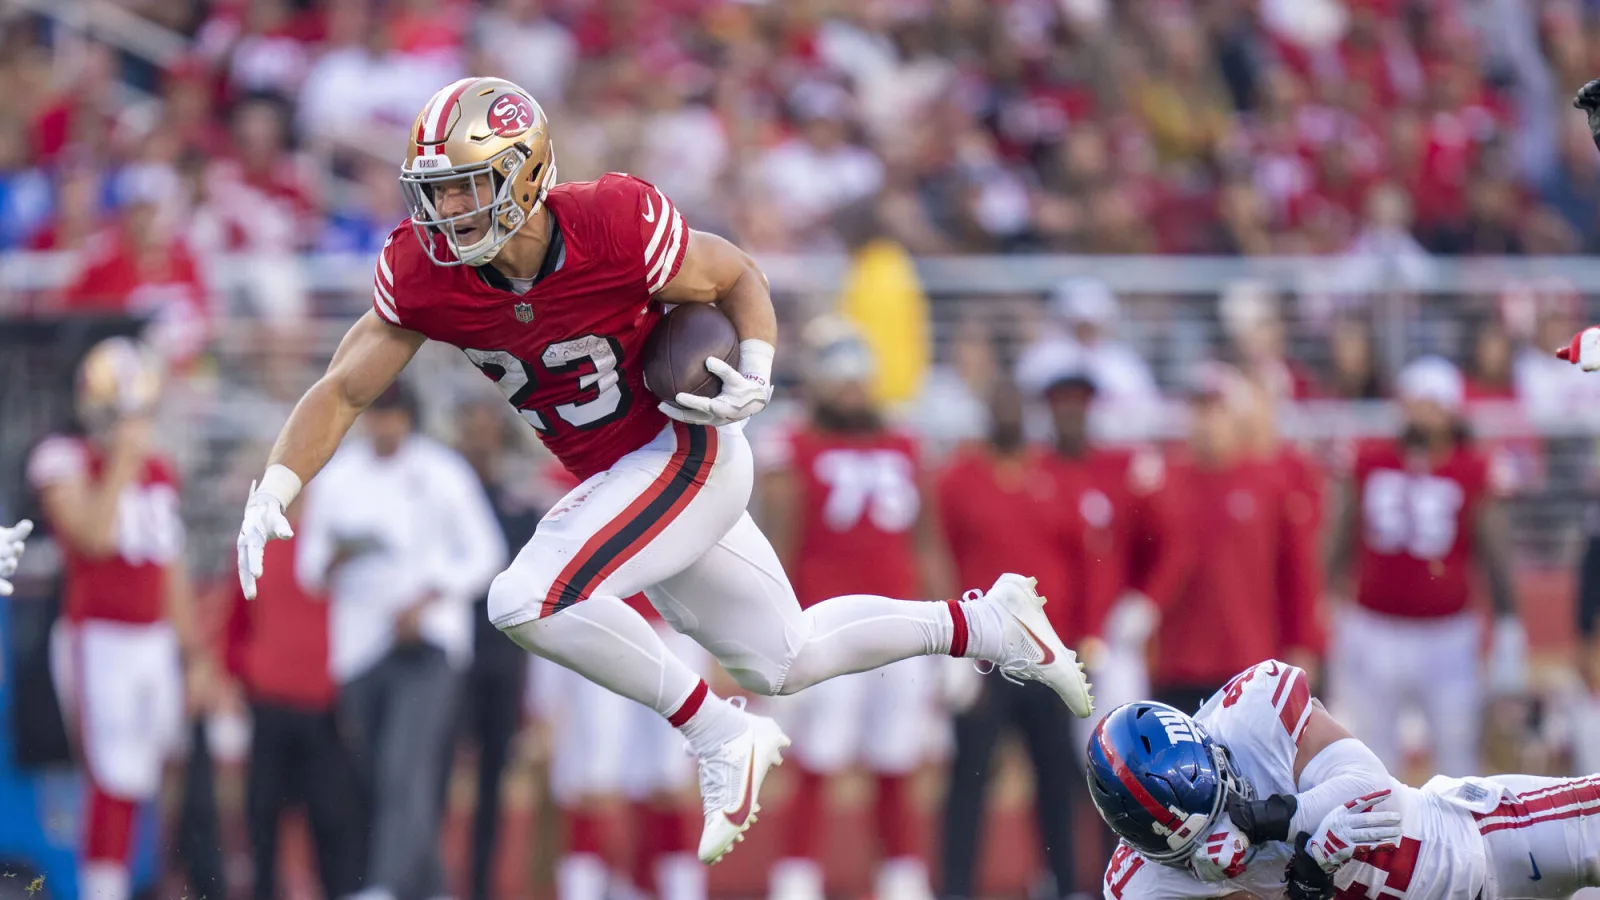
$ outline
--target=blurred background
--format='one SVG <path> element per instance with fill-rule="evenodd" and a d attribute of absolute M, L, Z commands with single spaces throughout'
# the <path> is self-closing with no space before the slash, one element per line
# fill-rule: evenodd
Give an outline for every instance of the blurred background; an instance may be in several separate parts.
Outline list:
<path fill-rule="evenodd" d="M 1600 523 L 1600 382 L 1549 355 L 1600 312 L 1600 156 L 1570 95 L 1600 70 L 1600 2 L 1571 0 L 0 0 L 0 522 L 42 513 L 29 462 L 48 435 L 74 430 L 74 369 L 99 339 L 137 334 L 156 350 L 165 373 L 152 444 L 177 472 L 187 569 L 217 673 L 172 746 L 162 790 L 141 801 L 128 863 L 133 893 L 153 897 L 319 896 L 343 891 L 307 819 L 318 788 L 258 786 L 264 709 L 333 710 L 322 606 L 287 628 L 238 598 L 232 546 L 243 501 L 285 416 L 370 300 L 374 255 L 405 212 L 396 179 L 408 125 L 434 90 L 464 75 L 500 75 L 524 86 L 549 114 L 562 181 L 627 170 L 660 186 L 696 228 L 725 235 L 753 253 L 769 275 L 783 328 L 776 401 L 749 428 L 765 471 L 754 509 L 788 562 L 846 590 L 857 573 L 803 543 L 807 530 L 867 528 L 929 575 L 904 591 L 930 600 L 973 587 L 988 553 L 970 522 L 1082 513 L 1043 586 L 1070 641 L 1087 647 L 1113 690 L 1181 697 L 1273 654 L 1307 666 L 1337 715 L 1399 723 L 1391 764 L 1420 785 L 1447 751 L 1478 772 L 1588 773 L 1600 768 L 1600 671 L 1581 574 Z M 496 658 L 491 631 L 462 681 L 460 734 L 441 767 L 440 846 L 447 896 L 598 898 L 1096 896 L 1110 845 L 1079 791 L 1084 735 L 962 667 L 926 667 L 888 694 L 851 700 L 855 726 L 802 724 L 816 709 L 790 708 L 800 762 L 777 771 L 750 839 L 708 875 L 671 864 L 699 828 L 694 782 L 669 765 L 646 791 L 628 778 L 644 764 L 623 755 L 561 789 L 578 697 L 549 668 Z M 1482 723 L 1431 722 L 1428 697 L 1338 691 L 1341 610 L 1360 603 L 1350 570 L 1324 567 L 1353 460 L 1412 421 L 1396 402 L 1397 376 L 1416 358 L 1449 359 L 1459 384 L 1428 396 L 1467 428 L 1486 477 L 1480 492 L 1508 512 L 1511 588 L 1528 647 L 1520 657 L 1477 578 L 1467 619 L 1485 688 L 1464 701 Z M 48 649 L 71 566 L 45 521 L 1 617 L 0 896 L 76 897 L 84 822 L 79 746 Z M 473 464 L 513 552 L 568 485 L 471 364 L 450 348 L 428 345 L 407 374 L 414 425 Z M 867 430 L 910 461 L 868 522 L 806 520 L 807 436 Z M 1283 521 L 1253 556 L 1213 549 L 1222 517 Z M 1284 567 L 1258 585 L 1227 585 L 1196 574 L 1224 558 Z M 1267 621 L 1249 641 L 1194 641 L 1217 623 Z M 253 658 L 301 660 L 276 699 Z M 920 710 L 893 738 L 872 731 L 883 709 Z M 615 722 L 590 733 L 588 749 L 635 744 Z M 841 341 L 866 362 L 822 378 Z M 1220 453 L 1233 487 L 1199 486 Z M 439 893 L 390 884 L 401 898 Z"/>

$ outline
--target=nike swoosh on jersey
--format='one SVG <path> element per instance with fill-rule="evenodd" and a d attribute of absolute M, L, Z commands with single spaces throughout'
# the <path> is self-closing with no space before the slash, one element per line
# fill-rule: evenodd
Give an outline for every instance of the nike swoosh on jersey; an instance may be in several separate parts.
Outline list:
<path fill-rule="evenodd" d="M 1530 880 L 1537 881 L 1542 879 L 1542 874 L 1532 853 L 1530 851 L 1529 855 L 1530 863 L 1534 873 L 1530 876 Z"/>
<path fill-rule="evenodd" d="M 653 205 L 653 201 L 647 194 L 646 198 L 647 210 L 643 215 L 644 220 L 648 223 L 653 223 L 656 217 L 656 213 Z"/>
<path fill-rule="evenodd" d="M 1055 661 L 1056 656 L 1050 646 L 1029 629 L 1027 625 L 1019 621 L 1018 623 L 1029 637 L 1043 653 L 1043 658 L 1039 661 L 1038 665 L 1049 665 Z"/>
<path fill-rule="evenodd" d="M 724 815 L 730 823 L 737 827 L 742 827 L 751 813 L 753 798 L 753 783 L 754 755 L 752 752 L 745 781 L 742 803 L 737 808 L 730 812 L 725 810 Z"/>

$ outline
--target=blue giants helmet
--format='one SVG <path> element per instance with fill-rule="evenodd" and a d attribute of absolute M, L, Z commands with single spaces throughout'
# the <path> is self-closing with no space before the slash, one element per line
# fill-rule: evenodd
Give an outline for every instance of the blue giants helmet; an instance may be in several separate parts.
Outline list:
<path fill-rule="evenodd" d="M 1182 865 L 1224 810 L 1229 795 L 1238 794 L 1249 800 L 1250 786 L 1235 774 L 1227 750 L 1215 742 L 1200 723 L 1171 706 L 1154 702 L 1134 702 L 1111 711 L 1096 727 L 1087 750 L 1087 779 L 1092 800 L 1103 820 L 1127 843 L 1152 862 Z"/>

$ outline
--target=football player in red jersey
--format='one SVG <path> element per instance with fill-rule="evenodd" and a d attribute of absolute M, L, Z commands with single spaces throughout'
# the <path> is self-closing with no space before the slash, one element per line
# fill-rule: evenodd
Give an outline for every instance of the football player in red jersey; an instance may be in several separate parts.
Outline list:
<path fill-rule="evenodd" d="M 86 435 L 48 437 L 33 450 L 26 473 L 65 558 L 63 620 L 53 639 L 52 665 L 68 719 L 73 722 L 89 786 L 79 890 L 84 897 L 128 898 L 127 861 L 137 805 L 156 796 L 166 752 L 181 729 L 187 676 L 187 701 L 199 705 L 211 680 L 209 656 L 194 619 L 192 592 L 182 555 L 184 539 L 177 480 L 170 464 L 151 449 L 149 414 L 159 395 L 159 366 L 149 348 L 119 336 L 96 344 L 80 365 L 77 381 L 77 413 Z"/>
<path fill-rule="evenodd" d="M 1074 656 L 1052 631 L 1029 579 L 1009 575 L 975 601 L 929 604 L 862 595 L 833 598 L 802 611 L 770 545 L 744 510 L 754 481 L 751 454 L 740 423 L 767 405 L 777 322 L 766 280 L 749 256 L 721 237 L 692 230 L 661 191 L 634 177 L 612 173 L 592 182 L 555 184 L 555 162 L 543 111 L 521 88 L 499 78 L 467 78 L 438 91 L 416 118 L 400 179 L 413 215 L 392 234 L 377 260 L 373 308 L 350 329 L 324 376 L 297 403 L 247 504 L 237 544 L 241 582 L 251 595 L 266 541 L 291 533 L 281 511 L 327 461 L 361 410 L 391 382 L 428 338 L 458 347 L 490 379 L 581 483 L 546 516 L 534 537 L 491 588 L 487 606 L 493 623 L 520 645 L 657 711 L 683 732 L 698 760 L 705 823 L 698 855 L 708 863 L 719 859 L 754 821 L 760 785 L 789 740 L 775 724 L 712 695 L 703 681 L 667 651 L 652 627 L 621 599 L 642 590 L 672 625 L 705 646 L 743 687 L 760 694 L 790 693 L 829 678 L 920 655 L 947 654 L 987 659 L 1018 677 L 1045 682 L 1080 716 L 1090 712 L 1088 687 Z M 638 359 L 665 303 L 714 303 L 728 315 L 741 339 L 738 369 L 714 358 L 705 364 L 723 383 L 717 398 L 679 394 L 676 403 L 651 403 Z"/>
<path fill-rule="evenodd" d="M 1397 712 L 1406 706 L 1419 706 L 1428 721 L 1435 768 L 1446 775 L 1464 776 L 1477 769 L 1483 687 L 1479 667 L 1481 621 L 1469 605 L 1473 564 L 1485 575 L 1495 617 L 1489 681 L 1497 693 L 1520 690 L 1526 641 L 1513 602 L 1508 526 L 1491 481 L 1488 460 L 1467 440 L 1459 417 L 1464 395 L 1462 375 L 1449 361 L 1427 356 L 1406 366 L 1397 382 L 1405 423 L 1401 436 L 1360 447 L 1338 513 L 1327 571 L 1332 579 L 1353 567 L 1353 602 L 1338 614 L 1330 660 L 1330 692 L 1354 731 L 1393 771 L 1403 771 Z"/>
<path fill-rule="evenodd" d="M 805 386 L 809 402 L 809 420 L 759 446 L 761 508 L 775 551 L 790 573 L 802 608 L 850 593 L 931 597 L 946 596 L 948 588 L 924 487 L 919 449 L 913 437 L 886 424 L 871 393 L 875 361 L 860 334 L 845 320 L 827 315 L 808 324 L 805 334 Z M 874 671 L 836 678 L 801 694 L 784 709 L 801 775 L 786 814 L 784 856 L 771 870 L 769 897 L 773 900 L 821 900 L 825 892 L 819 845 L 825 826 L 826 781 L 858 764 L 876 776 L 875 821 L 880 853 L 875 894 L 884 900 L 927 900 L 932 896 L 926 864 L 912 831 L 909 775 L 927 758 L 937 671 L 922 658 L 904 659 Z"/>
<path fill-rule="evenodd" d="M 33 523 L 25 518 L 12 527 L 0 527 L 0 596 L 11 595 L 13 587 L 9 579 L 16 571 L 25 547 L 26 538 L 31 534 Z"/>

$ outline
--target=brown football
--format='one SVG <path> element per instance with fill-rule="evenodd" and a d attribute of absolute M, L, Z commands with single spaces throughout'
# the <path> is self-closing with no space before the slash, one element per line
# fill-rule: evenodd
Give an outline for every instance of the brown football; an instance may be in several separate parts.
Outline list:
<path fill-rule="evenodd" d="M 667 312 L 654 328 L 647 341 L 643 353 L 644 376 L 647 387 L 661 400 L 673 401 L 680 391 L 705 397 L 715 397 L 721 390 L 721 381 L 706 368 L 705 361 L 715 355 L 737 368 L 739 360 L 738 337 L 734 327 L 724 313 L 709 304 L 693 303 L 676 306 Z"/>

